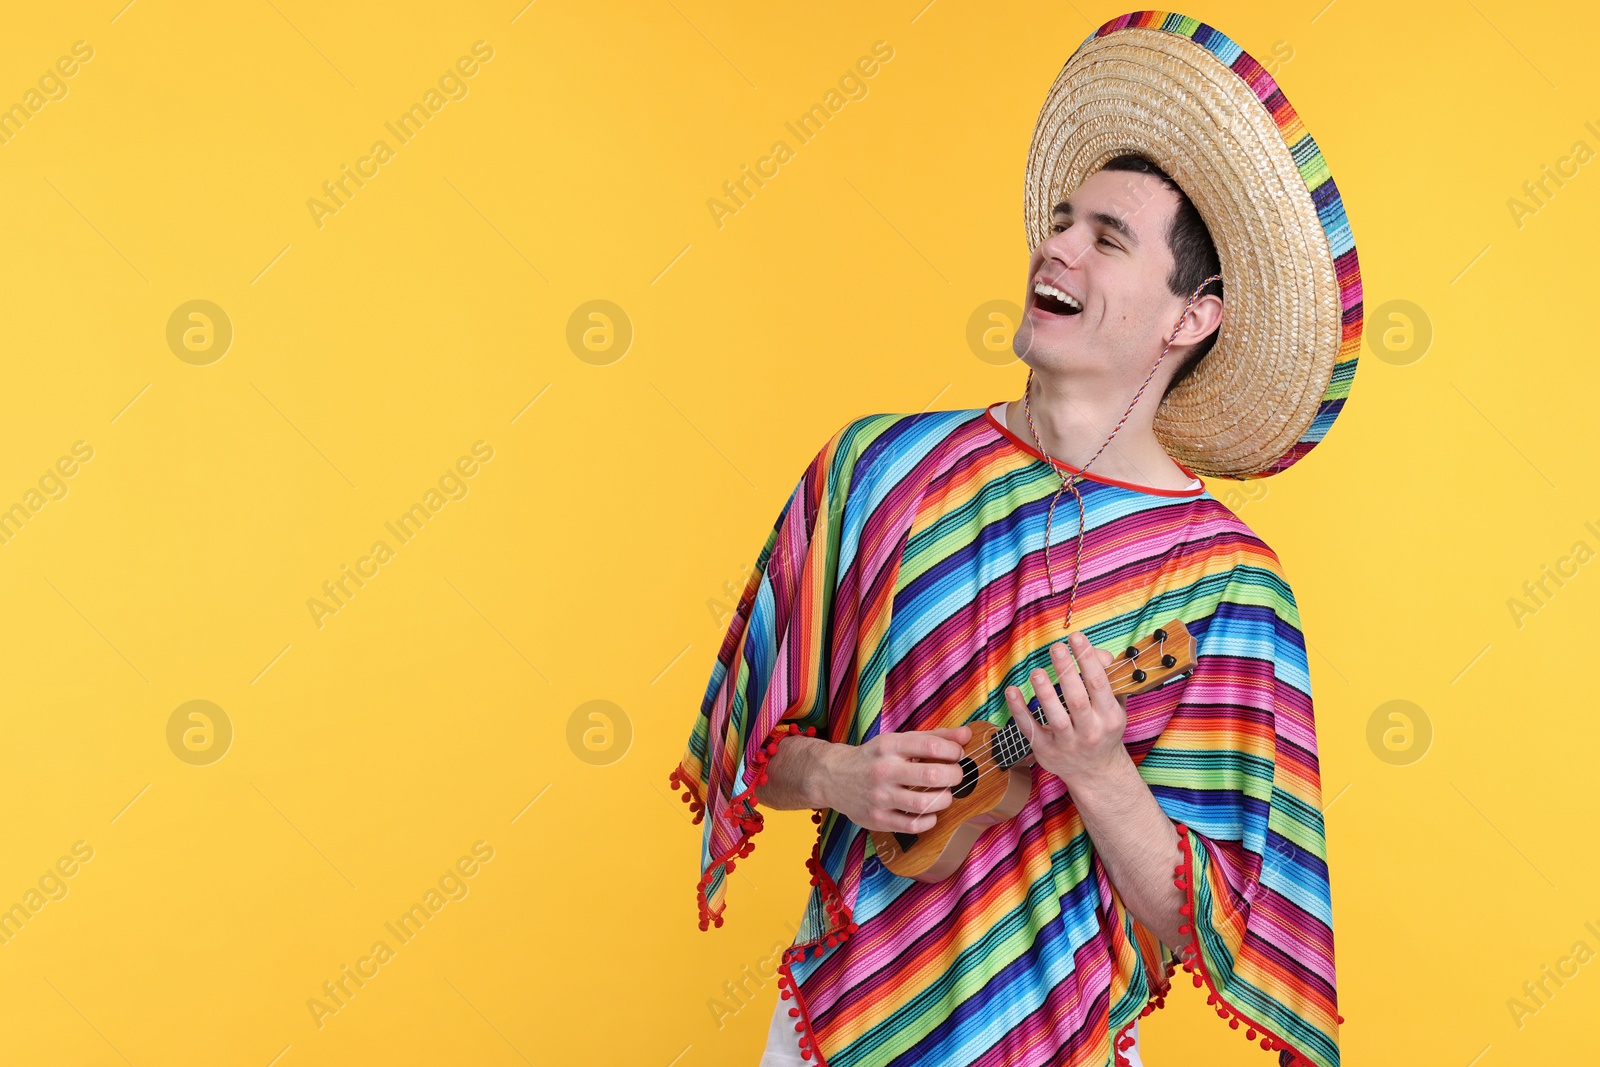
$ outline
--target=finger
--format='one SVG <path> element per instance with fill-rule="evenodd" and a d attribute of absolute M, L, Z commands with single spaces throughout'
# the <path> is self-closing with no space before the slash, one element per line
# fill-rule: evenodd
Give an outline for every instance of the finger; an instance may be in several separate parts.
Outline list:
<path fill-rule="evenodd" d="M 910 786 L 928 789 L 951 789 L 963 780 L 964 772 L 958 763 L 933 760 L 929 761 L 903 760 L 893 764 L 884 781 L 895 786 Z"/>
<path fill-rule="evenodd" d="M 915 815 L 934 814 L 947 808 L 955 801 L 952 792 L 947 788 L 920 790 L 903 787 L 896 787 L 888 792 L 888 804 L 897 809 Z"/>
<path fill-rule="evenodd" d="M 1051 729 L 1068 729 L 1071 725 L 1069 707 L 1065 707 L 1057 693 L 1056 685 L 1043 668 L 1036 668 L 1029 674 L 1046 721 L 1045 725 Z"/>
<path fill-rule="evenodd" d="M 1084 687 L 1084 681 L 1079 672 L 1078 662 L 1073 650 L 1067 642 L 1059 642 L 1050 646 L 1050 653 L 1060 678 L 1059 686 L 1067 709 L 1077 719 L 1087 714 L 1090 708 L 1090 699 Z"/>
<path fill-rule="evenodd" d="M 1019 688 L 1015 686 L 1007 686 L 1004 691 L 1007 706 L 1019 730 L 1032 746 L 1035 741 L 1035 732 L 1039 727 L 1025 701 Z"/>
<path fill-rule="evenodd" d="M 910 731 L 893 735 L 897 739 L 891 751 L 896 755 L 906 758 L 915 758 L 953 763 L 963 758 L 965 754 L 963 744 L 946 735 L 945 730 L 930 730 L 926 731 Z M 970 728 L 962 727 L 966 731 L 970 734 Z"/>
<path fill-rule="evenodd" d="M 1132 680 L 1131 669 L 1119 673 L 1113 681 L 1113 672 L 1119 659 L 1115 654 L 1103 649 L 1095 649 L 1101 659 L 1102 665 L 1107 681 L 1109 694 L 1122 710 L 1125 719 L 1126 713 L 1126 701 L 1129 694 L 1125 690 L 1119 691 L 1119 687 L 1126 687 Z"/>
<path fill-rule="evenodd" d="M 1102 701 L 1109 696 L 1111 687 L 1105 668 L 1109 654 L 1104 650 L 1093 647 L 1089 642 L 1087 636 L 1078 631 L 1070 636 L 1073 641 L 1072 649 L 1079 665 L 1080 679 L 1092 701 Z"/>
<path fill-rule="evenodd" d="M 936 818 L 933 814 L 913 815 L 894 810 L 873 813 L 869 818 L 872 825 L 867 828 L 887 832 L 924 833 L 932 829 L 936 824 Z"/>
<path fill-rule="evenodd" d="M 941 728 L 930 730 L 925 732 L 936 736 L 948 738 L 963 746 L 971 740 L 972 734 L 972 729 L 970 725 L 963 725 L 958 727 Z"/>

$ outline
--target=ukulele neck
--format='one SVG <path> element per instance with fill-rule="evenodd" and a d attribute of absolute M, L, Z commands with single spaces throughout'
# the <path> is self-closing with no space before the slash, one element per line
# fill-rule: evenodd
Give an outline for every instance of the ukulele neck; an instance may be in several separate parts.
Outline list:
<path fill-rule="evenodd" d="M 996 731 L 991 740 L 991 752 L 997 766 L 1002 769 L 1009 769 L 1027 758 L 1033 751 L 1031 744 L 1015 721 Z M 1042 709 L 1036 696 L 1030 703 L 1029 709 L 1034 719 L 1042 725 L 1047 725 Z"/>
<path fill-rule="evenodd" d="M 1181 619 L 1174 619 L 1164 626 L 1153 630 L 1140 646 L 1130 645 L 1106 670 L 1113 695 L 1121 696 L 1144 693 L 1175 680 L 1187 678 L 1193 671 L 1196 655 L 1196 642 Z M 991 756 L 998 768 L 1011 768 L 1033 753 L 1032 745 L 1014 720 L 993 734 L 991 742 Z M 1039 724 L 1049 726 L 1036 694 L 1028 704 L 1029 712 Z M 1064 701 L 1060 685 L 1054 685 L 1056 699 Z"/>

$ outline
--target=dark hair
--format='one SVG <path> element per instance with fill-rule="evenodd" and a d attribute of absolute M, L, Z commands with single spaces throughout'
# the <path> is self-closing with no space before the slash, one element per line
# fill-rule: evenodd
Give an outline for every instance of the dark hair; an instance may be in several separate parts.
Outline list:
<path fill-rule="evenodd" d="M 1177 194 L 1178 204 L 1167 230 L 1166 239 L 1175 263 L 1166 283 L 1172 293 L 1187 298 L 1204 279 L 1220 272 L 1220 261 L 1208 229 L 1198 211 L 1179 185 L 1154 162 L 1139 154 L 1122 154 L 1109 161 L 1100 169 L 1146 173 L 1158 176 L 1164 186 Z M 1173 375 L 1167 388 L 1168 392 L 1213 348 L 1219 331 L 1214 331 L 1193 346 Z M 1219 279 L 1208 284 L 1201 294 L 1222 296 L 1223 284 Z"/>

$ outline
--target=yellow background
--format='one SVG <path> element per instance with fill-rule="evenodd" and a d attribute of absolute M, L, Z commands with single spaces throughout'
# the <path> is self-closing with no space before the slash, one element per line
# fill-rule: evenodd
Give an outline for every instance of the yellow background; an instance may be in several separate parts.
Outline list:
<path fill-rule="evenodd" d="M 685 1 L 322 5 L 290 0 L 105 2 L 8 9 L 0 42 L 0 104 L 19 100 L 81 39 L 94 54 L 0 149 L 0 287 L 5 303 L 0 506 L 20 502 L 78 440 L 94 453 L 0 550 L 5 649 L 0 906 L 20 901 L 81 840 L 94 853 L 0 950 L 0 1060 L 18 1064 L 627 1063 L 659 1067 L 755 1063 L 778 990 L 770 980 L 720 1025 L 707 1003 L 786 941 L 803 905 L 812 826 L 804 813 L 777 813 L 730 888 L 727 925 L 701 933 L 693 901 L 699 836 L 667 784 L 708 681 L 731 600 L 802 467 L 835 428 L 865 413 L 977 406 L 1021 394 L 1023 368 L 978 358 L 965 339 L 974 308 L 1023 294 L 1022 168 L 1039 102 L 1067 55 L 1121 4 L 754 5 Z M 1581 142 L 1600 150 L 1600 101 L 1585 8 L 1314 2 L 1191 8 L 1276 69 L 1331 163 L 1357 237 L 1370 321 L 1350 404 L 1325 443 L 1296 468 L 1230 500 L 1285 561 L 1313 652 L 1346 1063 L 1546 1064 L 1591 1048 L 1600 966 L 1589 961 L 1519 1026 L 1507 1003 L 1600 929 L 1591 783 L 1597 742 L 1588 667 L 1600 590 L 1600 478 L 1594 471 L 1593 251 L 1600 177 L 1589 162 L 1520 224 L 1506 203 Z M 480 440 L 494 458 L 320 628 L 307 605 Z M 316 1020 L 307 1005 L 480 840 L 494 856 L 338 1013 Z M 1152 1067 L 1267 1061 L 1206 1011 L 1192 987 L 1144 1022 L 1142 1049 Z M 216 303 L 235 333 L 222 359 L 194 366 L 167 345 L 168 318 L 191 299 Z M 168 746 L 168 719 L 191 699 L 220 706 L 234 733 L 223 759 L 192 766 Z M 809 145 L 783 130 L 879 40 L 894 54 Z M 384 130 L 480 40 L 494 53 L 404 146 Z M 568 317 L 591 299 L 623 308 L 634 337 L 622 358 L 570 349 Z M 1414 702 L 1433 735 L 1423 758 L 1368 744 L 1369 719 L 1391 699 Z M 796 150 L 774 178 L 719 228 L 706 203 L 781 138 Z M 382 138 L 395 155 L 319 227 L 306 203 Z M 614 703 L 612 750 L 580 760 L 568 723 L 591 700 Z M 1518 625 L 1507 603 L 1581 542 L 1562 585 Z"/>

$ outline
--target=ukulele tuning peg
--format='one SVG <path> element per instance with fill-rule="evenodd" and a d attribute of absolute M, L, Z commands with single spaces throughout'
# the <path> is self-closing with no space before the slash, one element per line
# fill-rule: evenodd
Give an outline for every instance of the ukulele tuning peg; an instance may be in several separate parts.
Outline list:
<path fill-rule="evenodd" d="M 1169 653 L 1162 656 L 1161 661 L 1162 666 L 1167 667 L 1171 667 L 1175 665 L 1177 661 L 1175 656 Z"/>
<path fill-rule="evenodd" d="M 1138 649 L 1130 645 L 1125 651 L 1124 656 L 1128 659 L 1136 659 L 1138 655 Z"/>
<path fill-rule="evenodd" d="M 1166 640 L 1168 636 L 1167 632 L 1164 629 L 1158 628 L 1152 634 L 1153 639 L 1158 642 Z"/>
<path fill-rule="evenodd" d="M 1132 673 L 1132 678 L 1134 682 L 1143 682 L 1147 677 L 1146 673 L 1144 670 L 1136 668 Z"/>

